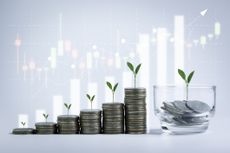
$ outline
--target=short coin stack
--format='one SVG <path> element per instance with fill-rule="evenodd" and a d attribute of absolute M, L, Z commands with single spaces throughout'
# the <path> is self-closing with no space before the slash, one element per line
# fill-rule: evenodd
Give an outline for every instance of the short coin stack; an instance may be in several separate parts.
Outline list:
<path fill-rule="evenodd" d="M 117 134 L 124 133 L 124 104 L 120 103 L 105 103 L 102 105 L 103 111 L 103 133 L 108 134 Z"/>
<path fill-rule="evenodd" d="M 101 110 L 94 109 L 90 110 L 92 109 L 84 109 L 86 110 L 81 110 L 80 113 L 80 122 L 81 130 L 80 130 L 82 134 L 97 134 L 101 133 Z"/>
<path fill-rule="evenodd" d="M 146 89 L 144 88 L 125 88 L 125 117 L 126 133 L 131 134 L 142 134 L 146 133 L 146 127 L 147 129 L 146 120 L 146 100 L 145 102 L 146 94 Z"/>
<path fill-rule="evenodd" d="M 14 128 L 12 134 L 20 135 L 33 134 L 35 133 L 35 129 L 29 128 L 16 128 L 15 130 Z"/>
<path fill-rule="evenodd" d="M 79 116 L 75 115 L 60 115 L 60 117 L 59 115 L 57 119 L 58 129 L 58 133 L 61 134 L 74 134 L 79 133 Z"/>
<path fill-rule="evenodd" d="M 56 134 L 57 132 L 57 124 L 52 122 L 40 122 L 35 124 L 37 134 Z"/>

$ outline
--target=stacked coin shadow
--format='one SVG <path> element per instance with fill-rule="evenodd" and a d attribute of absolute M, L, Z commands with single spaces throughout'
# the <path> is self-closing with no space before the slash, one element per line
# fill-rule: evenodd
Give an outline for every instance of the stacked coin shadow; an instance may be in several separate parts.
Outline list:
<path fill-rule="evenodd" d="M 181 126 L 185 126 L 200 125 L 205 123 L 209 121 L 209 113 L 211 110 L 211 109 L 208 104 L 207 104 L 203 102 L 194 100 L 190 101 L 183 101 L 175 100 L 177 101 L 169 102 L 163 102 L 163 106 L 160 108 L 163 110 L 163 114 L 161 118 L 161 120 L 169 124 L 174 125 Z"/>
<path fill-rule="evenodd" d="M 15 128 L 14 130 L 13 128 L 12 134 L 19 135 L 24 135 L 31 134 L 35 134 L 36 130 L 35 132 L 35 129 L 31 128 Z"/>
<path fill-rule="evenodd" d="M 80 133 L 83 134 L 100 134 L 101 132 L 101 110 L 94 109 L 90 110 L 92 109 L 87 109 L 85 110 L 81 110 L 80 113 L 80 126 L 81 128 Z"/>
<path fill-rule="evenodd" d="M 78 134 L 79 132 L 80 127 L 79 126 L 79 116 L 75 115 L 61 115 L 57 117 L 58 133 L 61 134 Z"/>
<path fill-rule="evenodd" d="M 146 89 L 144 88 L 125 88 L 125 100 L 124 98 L 125 106 L 125 117 L 126 133 L 131 134 L 145 134 L 146 132 L 147 125 L 146 124 Z"/>
<path fill-rule="evenodd" d="M 124 104 L 120 103 L 105 103 L 102 105 L 103 111 L 103 133 L 108 134 L 119 134 L 124 133 Z"/>
<path fill-rule="evenodd" d="M 36 129 L 36 133 L 39 134 L 57 134 L 57 124 L 52 122 L 39 122 L 35 124 Z"/>

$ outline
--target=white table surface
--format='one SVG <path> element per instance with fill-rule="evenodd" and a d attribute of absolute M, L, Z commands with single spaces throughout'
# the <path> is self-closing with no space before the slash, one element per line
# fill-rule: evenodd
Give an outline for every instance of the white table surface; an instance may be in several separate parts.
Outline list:
<path fill-rule="evenodd" d="M 152 129 L 150 133 L 142 135 L 129 135 L 125 134 L 121 135 L 47 135 L 31 135 L 21 136 L 13 135 L 6 133 L 1 136 L 1 142 L 0 153 L 7 153 L 20 152 L 27 153 L 36 153 L 40 152 L 42 153 L 49 152 L 62 153 L 66 152 L 70 153 L 74 152 L 75 153 L 79 152 L 90 153 L 96 152 L 119 153 L 125 153 L 129 152 L 136 153 L 142 152 L 157 153 L 165 152 L 176 153 L 184 153 L 211 152 L 230 153 L 230 123 L 227 117 L 221 121 L 221 120 L 214 118 L 210 124 L 208 131 L 204 133 L 199 134 L 183 135 L 170 135 L 162 134 L 158 128 Z"/>

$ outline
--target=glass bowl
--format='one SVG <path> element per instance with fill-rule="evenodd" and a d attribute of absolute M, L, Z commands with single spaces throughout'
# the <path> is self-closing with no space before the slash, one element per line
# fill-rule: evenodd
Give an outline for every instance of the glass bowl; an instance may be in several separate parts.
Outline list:
<path fill-rule="evenodd" d="M 154 109 L 155 115 L 159 118 L 163 132 L 174 134 L 184 134 L 204 132 L 208 129 L 210 118 L 214 116 L 216 104 L 216 86 L 190 86 L 187 88 L 183 86 L 154 86 L 153 92 L 154 98 Z"/>

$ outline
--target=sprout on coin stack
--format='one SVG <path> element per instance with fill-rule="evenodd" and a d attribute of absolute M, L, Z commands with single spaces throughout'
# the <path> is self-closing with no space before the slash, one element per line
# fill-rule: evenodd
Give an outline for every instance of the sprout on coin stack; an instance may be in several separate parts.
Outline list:
<path fill-rule="evenodd" d="M 12 134 L 18 135 L 33 134 L 35 133 L 35 130 L 32 128 L 27 128 L 25 127 L 26 123 L 27 122 L 20 122 L 20 123 L 22 126 L 22 128 L 17 128 L 13 129 Z"/>
<path fill-rule="evenodd" d="M 45 121 L 46 123 L 49 116 L 49 114 L 44 114 L 43 112 L 43 116 L 45 119 Z"/>
<path fill-rule="evenodd" d="M 45 122 L 39 122 L 35 124 L 36 130 L 38 135 L 39 134 L 56 134 L 57 132 L 57 124 L 53 122 L 48 122 L 48 120 L 49 114 L 44 114 L 46 113 L 42 114 L 45 120 Z"/>
<path fill-rule="evenodd" d="M 103 133 L 108 134 L 117 134 L 124 133 L 124 104 L 119 102 L 115 102 L 115 93 L 118 86 L 118 83 L 117 83 L 113 85 L 109 82 L 107 81 L 106 83 L 107 87 L 111 90 L 112 96 L 112 104 L 111 102 L 107 103 L 103 103 L 102 107 L 103 109 Z"/>
<path fill-rule="evenodd" d="M 87 97 L 90 102 L 90 104 L 91 108 L 90 106 L 91 110 L 92 110 L 92 106 L 95 96 L 94 94 L 92 97 L 88 94 L 86 94 Z"/>
<path fill-rule="evenodd" d="M 67 110 L 67 115 L 69 115 L 70 107 L 71 109 L 72 104 L 70 104 L 64 103 L 64 105 Z"/>
<path fill-rule="evenodd" d="M 21 122 L 21 123 L 24 129 L 26 122 Z"/>
<path fill-rule="evenodd" d="M 136 81 L 137 75 L 141 67 L 141 64 L 139 64 L 135 67 L 137 68 L 134 68 L 133 64 L 129 62 L 127 62 L 127 64 L 128 68 L 132 71 L 133 75 L 134 80 L 133 78 L 134 82 L 134 88 L 136 88 Z"/>
<path fill-rule="evenodd" d="M 209 120 L 211 108 L 208 104 L 208 100 L 211 105 L 212 98 L 209 96 L 211 95 L 214 97 L 215 88 L 203 87 L 190 87 L 190 83 L 193 77 L 195 71 L 190 72 L 187 76 L 184 71 L 178 68 L 178 73 L 185 83 L 185 90 L 180 88 L 176 86 L 160 87 L 158 86 L 154 87 L 155 99 L 155 104 L 156 108 L 158 105 L 156 99 L 162 99 L 161 106 L 159 111 L 155 108 L 157 115 L 160 116 L 161 124 L 163 131 L 176 134 L 184 134 L 188 133 L 201 132 L 205 131 L 208 127 Z M 173 98 L 167 95 L 170 93 L 174 96 Z M 181 99 L 184 92 L 184 96 L 185 95 L 184 99 Z M 162 97 L 158 97 L 159 94 Z M 213 103 L 213 109 L 214 107 L 214 102 Z M 215 97 L 214 99 L 213 101 L 215 101 Z"/>
<path fill-rule="evenodd" d="M 101 110 L 95 109 L 92 108 L 93 100 L 94 102 L 95 95 L 91 96 L 88 94 L 85 95 L 90 103 L 90 109 L 84 109 L 80 111 L 80 124 L 81 130 L 79 131 L 83 134 L 97 134 L 101 133 Z"/>
<path fill-rule="evenodd" d="M 58 131 L 59 134 L 78 134 L 79 132 L 80 127 L 79 126 L 79 116 L 75 115 L 70 115 L 69 112 L 71 108 L 72 104 L 64 103 L 64 105 L 67 111 L 67 115 L 59 115 L 57 119 Z"/>
<path fill-rule="evenodd" d="M 142 134 L 146 133 L 146 127 L 147 129 L 146 120 L 146 99 L 145 101 L 146 95 L 146 89 L 144 88 L 137 88 L 137 76 L 142 64 L 138 64 L 135 68 L 134 65 L 132 63 L 128 62 L 127 61 L 127 65 L 130 70 L 133 74 L 134 86 L 133 88 L 125 88 L 125 100 L 124 98 L 125 105 L 125 119 L 126 129 L 126 133 L 131 134 Z"/>

